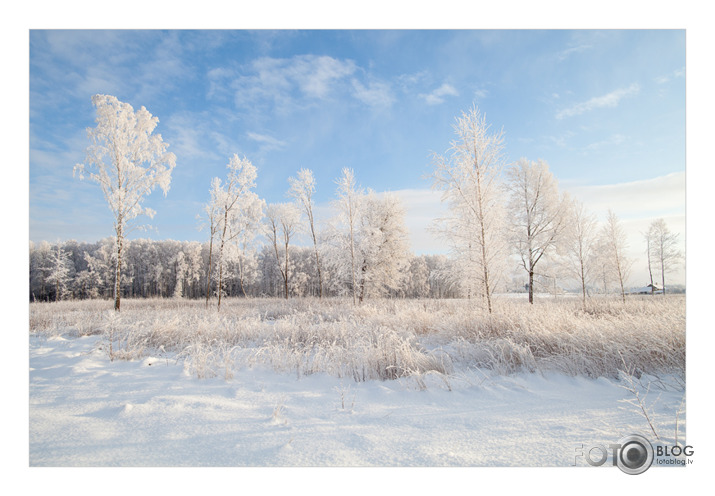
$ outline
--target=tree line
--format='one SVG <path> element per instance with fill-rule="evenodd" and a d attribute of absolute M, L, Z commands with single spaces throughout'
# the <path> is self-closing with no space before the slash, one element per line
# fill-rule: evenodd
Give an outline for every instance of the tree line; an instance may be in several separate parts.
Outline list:
<path fill-rule="evenodd" d="M 29 295 L 30 301 L 54 301 L 70 299 L 114 299 L 115 239 L 110 237 L 92 243 L 72 241 L 30 243 L 30 262 Z M 209 274 L 209 242 L 164 240 L 136 239 L 125 242 L 120 288 L 123 297 L 138 298 L 178 298 L 205 299 L 207 295 L 205 282 Z M 223 297 L 284 297 L 284 282 L 272 246 L 263 243 L 258 249 L 240 252 L 231 248 L 226 251 L 224 263 Z M 454 271 L 451 261 L 446 255 L 413 255 L 409 253 L 396 280 L 379 292 L 381 296 L 400 298 L 453 298 L 462 296 L 461 289 L 451 281 Z M 320 278 L 316 270 L 313 247 L 290 246 L 289 269 L 289 297 L 320 297 Z M 336 253 L 324 251 L 325 261 L 322 278 L 328 277 L 324 282 L 322 291 L 323 297 L 352 296 L 350 284 L 332 276 L 338 265 L 333 259 Z M 217 302 L 218 277 L 213 277 L 208 293 L 213 303 Z M 377 291 L 366 289 L 364 297 L 377 295 Z"/>
<path fill-rule="evenodd" d="M 224 296 L 350 296 L 355 304 L 373 296 L 432 297 L 458 296 L 479 299 L 491 313 L 493 292 L 526 289 L 533 304 L 535 290 L 558 292 L 567 281 L 578 283 L 585 307 L 589 291 L 619 292 L 625 301 L 632 260 L 628 259 L 626 234 L 616 214 L 610 210 L 603 224 L 578 201 L 559 191 L 557 182 L 545 161 L 522 159 L 510 164 L 505 161 L 503 131 L 494 132 L 476 106 L 454 120 L 455 138 L 445 154 L 434 154 L 432 184 L 448 207 L 448 214 L 432 226 L 450 248 L 450 256 L 415 256 L 409 251 L 404 209 L 398 197 L 361 188 L 352 169 L 344 169 L 336 182 L 333 216 L 319 226 L 315 221 L 313 198 L 316 186 L 312 170 L 302 169 L 288 180 L 290 202 L 268 204 L 255 193 L 257 170 L 246 157 L 231 156 L 225 178 L 213 178 L 200 219 L 208 239 L 204 242 L 126 240 L 137 215 L 154 215 L 140 204 L 157 186 L 167 193 L 176 159 L 158 134 L 152 134 L 158 122 L 143 106 L 139 111 L 109 95 L 95 95 L 92 100 L 97 110 L 97 128 L 87 130 L 92 144 L 88 147 L 86 163 L 75 166 L 81 180 L 88 169 L 90 179 L 99 184 L 113 214 L 115 236 L 94 244 L 69 243 L 30 245 L 30 295 L 32 299 L 111 297 L 119 311 L 121 296 L 205 298 L 207 307 L 214 297 L 218 309 Z M 676 247 L 678 236 L 659 218 L 644 235 L 652 290 L 656 274 L 665 290 L 665 276 L 684 259 Z M 296 246 L 300 233 L 311 246 Z"/>

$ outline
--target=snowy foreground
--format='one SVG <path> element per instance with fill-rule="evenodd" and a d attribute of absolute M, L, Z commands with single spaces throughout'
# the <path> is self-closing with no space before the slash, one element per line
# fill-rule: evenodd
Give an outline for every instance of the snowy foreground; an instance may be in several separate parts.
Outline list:
<path fill-rule="evenodd" d="M 133 360 L 109 360 L 99 335 L 72 337 L 31 335 L 29 339 L 29 466 L 369 466 L 407 467 L 412 466 L 587 466 L 583 459 L 574 461 L 579 447 L 617 442 L 624 435 L 640 433 L 654 440 L 645 417 L 629 402 L 635 395 L 623 388 L 623 381 L 605 378 L 591 379 L 552 372 L 499 375 L 473 367 L 450 375 L 448 382 L 440 375 L 423 374 L 419 384 L 412 377 L 358 382 L 321 373 L 302 376 L 274 370 L 262 363 L 238 369 L 228 381 L 223 377 L 199 379 L 171 354 L 158 353 Z M 662 443 L 675 444 L 676 426 L 681 444 L 685 435 L 684 391 L 661 376 L 645 398 Z M 654 378 L 643 376 L 642 387 Z"/>

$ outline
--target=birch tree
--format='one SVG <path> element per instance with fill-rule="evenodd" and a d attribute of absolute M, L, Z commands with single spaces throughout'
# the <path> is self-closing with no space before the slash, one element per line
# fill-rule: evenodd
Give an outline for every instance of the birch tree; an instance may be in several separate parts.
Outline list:
<path fill-rule="evenodd" d="M 595 216 L 589 213 L 581 202 L 574 200 L 569 211 L 569 215 L 564 246 L 565 266 L 569 274 L 579 282 L 581 288 L 583 309 L 586 308 L 587 287 L 593 278 L 595 270 L 594 265 L 598 224 Z"/>
<path fill-rule="evenodd" d="M 653 260 L 659 268 L 661 276 L 663 295 L 666 293 L 665 278 L 665 274 L 674 270 L 683 260 L 683 253 L 677 248 L 678 238 L 678 234 L 671 233 L 665 221 L 661 218 L 653 222 L 650 226 L 649 233 L 651 237 L 651 244 L 650 248 L 653 255 Z"/>
<path fill-rule="evenodd" d="M 520 264 L 528 274 L 529 296 L 529 303 L 533 304 L 533 296 L 534 280 L 539 262 L 552 251 L 560 240 L 566 226 L 568 201 L 566 197 L 559 194 L 556 180 L 544 161 L 532 162 L 522 158 L 509 169 L 509 208 L 511 223 L 511 235 L 512 243 L 520 259 Z"/>
<path fill-rule="evenodd" d="M 175 166 L 175 155 L 167 150 L 168 144 L 163 141 L 161 135 L 153 133 L 159 121 L 142 106 L 136 113 L 130 104 L 121 102 L 114 96 L 97 94 L 91 98 L 97 113 L 96 128 L 86 130 L 91 143 L 86 152 L 86 163 L 75 165 L 74 172 L 83 180 L 85 171 L 89 170 L 89 179 L 99 184 L 113 216 L 116 239 L 115 282 L 114 286 L 115 310 L 120 311 L 122 257 L 125 238 L 129 231 L 130 224 L 138 215 L 146 215 L 153 219 L 155 213 L 152 209 L 141 206 L 144 199 L 158 186 L 166 196 L 169 189 L 171 174 Z"/>
<path fill-rule="evenodd" d="M 235 153 L 227 166 L 229 170 L 226 181 L 222 186 L 221 181 L 215 183 L 215 194 L 211 199 L 217 203 L 218 225 L 217 229 L 219 245 L 217 260 L 218 278 L 217 288 L 218 298 L 217 308 L 220 309 L 223 290 L 224 270 L 224 252 L 229 242 L 242 234 L 246 227 L 257 222 L 262 215 L 264 203 L 252 189 L 256 186 L 257 169 L 246 157 L 240 158 Z"/>
<path fill-rule="evenodd" d="M 653 266 L 655 254 L 655 237 L 654 224 L 652 223 L 649 227 L 647 231 L 643 235 L 644 239 L 646 243 L 646 247 L 647 263 L 650 283 L 651 291 L 651 295 L 653 295 L 655 291 L 654 281 L 653 274 Z"/>
<path fill-rule="evenodd" d="M 605 252 L 604 254 L 610 271 L 619 285 L 623 303 L 625 303 L 625 285 L 629 278 L 633 261 L 626 256 L 628 247 L 626 234 L 617 215 L 609 209 L 605 225 L 602 227 L 601 236 L 602 240 L 601 245 Z"/>
<path fill-rule="evenodd" d="M 288 300 L 289 294 L 290 262 L 289 253 L 289 248 L 290 240 L 296 232 L 300 216 L 300 213 L 294 205 L 289 203 L 282 203 L 280 204 L 272 204 L 267 207 L 265 216 L 267 221 L 266 232 L 269 239 L 273 247 L 277 266 L 281 276 L 284 288 L 284 297 Z"/>
<path fill-rule="evenodd" d="M 318 279 L 319 298 L 323 297 L 323 283 L 320 257 L 313 210 L 313 196 L 315 192 L 315 180 L 312 171 L 308 169 L 300 169 L 297 174 L 297 178 L 289 178 L 290 189 L 288 193 L 290 197 L 294 198 L 297 203 L 305 215 L 307 220 L 310 234 L 313 242 L 314 250 L 315 263 Z"/>
<path fill-rule="evenodd" d="M 200 227 L 207 227 L 209 231 L 209 243 L 208 264 L 206 282 L 206 308 L 208 308 L 211 292 L 212 273 L 213 261 L 213 246 L 214 240 L 221 224 L 221 199 L 222 193 L 221 180 L 218 178 L 213 178 L 210 190 L 210 201 L 204 206 L 205 224 Z"/>
<path fill-rule="evenodd" d="M 348 241 L 350 257 L 350 270 L 351 276 L 353 305 L 357 304 L 356 258 L 355 245 L 355 233 L 357 225 L 360 198 L 362 197 L 362 190 L 357 186 L 353 170 L 345 167 L 342 171 L 342 175 L 336 182 L 338 186 L 337 191 L 338 199 L 336 203 L 337 207 L 341 213 L 342 219 L 348 230 Z"/>
<path fill-rule="evenodd" d="M 443 192 L 442 201 L 448 204 L 450 215 L 446 219 L 440 219 L 437 230 L 449 243 L 455 256 L 464 269 L 464 280 L 478 285 L 486 301 L 488 312 L 492 312 L 491 296 L 501 275 L 504 249 L 503 210 L 500 200 L 504 192 L 498 179 L 505 165 L 503 154 L 504 131 L 492 132 L 483 114 L 475 106 L 457 118 L 453 127 L 456 135 L 446 155 L 435 155 L 433 159 L 434 167 L 432 188 Z"/>

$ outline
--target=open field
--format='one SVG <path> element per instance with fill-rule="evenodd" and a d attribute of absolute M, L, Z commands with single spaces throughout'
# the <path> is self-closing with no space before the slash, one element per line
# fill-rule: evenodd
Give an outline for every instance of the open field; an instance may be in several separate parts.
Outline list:
<path fill-rule="evenodd" d="M 676 374 L 685 377 L 685 298 L 681 296 L 631 298 L 625 304 L 611 299 L 592 299 L 585 312 L 577 299 L 539 300 L 533 307 L 516 298 L 496 298 L 496 310 L 491 316 L 470 300 L 377 300 L 354 306 L 346 299 L 233 299 L 225 301 L 219 313 L 214 307 L 205 308 L 204 301 L 163 299 L 126 300 L 121 313 L 116 315 L 107 301 L 73 301 L 30 305 L 30 333 L 46 336 L 72 336 L 103 335 L 102 347 L 111 359 L 138 359 L 150 354 L 165 353 L 180 359 L 197 378 L 220 376 L 230 378 L 236 369 L 261 363 L 270 365 L 275 371 L 292 373 L 299 377 L 319 372 L 360 381 L 412 377 L 418 380 L 428 374 L 446 378 L 471 367 L 499 374 L 522 372 L 556 372 L 593 378 L 618 376 L 620 370 L 635 374 Z"/>
<path fill-rule="evenodd" d="M 576 446 L 614 443 L 624 435 L 640 432 L 657 444 L 685 443 L 685 298 L 643 298 L 626 302 L 595 300 L 585 313 L 576 300 L 540 300 L 533 308 L 517 298 L 498 298 L 497 312 L 490 317 L 466 300 L 380 300 L 354 307 L 348 300 L 229 299 L 219 313 L 198 300 L 126 300 L 118 316 L 107 301 L 73 301 L 30 305 L 29 455 L 31 466 L 569 466 L 587 464 L 573 454 Z"/>

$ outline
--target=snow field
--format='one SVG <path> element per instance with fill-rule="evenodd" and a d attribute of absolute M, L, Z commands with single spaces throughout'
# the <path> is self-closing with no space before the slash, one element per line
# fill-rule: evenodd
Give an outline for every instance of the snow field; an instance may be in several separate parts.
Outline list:
<path fill-rule="evenodd" d="M 649 419 L 665 444 L 685 437 L 685 333 L 684 298 L 649 299 L 645 297 L 622 303 L 600 299 L 584 312 L 576 300 L 542 300 L 532 307 L 512 298 L 497 299 L 496 313 L 489 317 L 468 300 L 375 300 L 354 308 L 350 300 L 227 299 L 219 313 L 196 300 L 125 300 L 118 315 L 105 300 L 30 304 L 30 466 L 299 466 L 344 467 L 367 466 L 573 466 L 575 446 L 614 442 L 636 431 L 653 440 Z M 647 420 L 625 386 L 634 384 L 649 414 Z"/>
<path fill-rule="evenodd" d="M 299 378 L 259 366 L 237 370 L 233 378 L 196 379 L 174 358 L 150 356 L 140 360 L 110 362 L 98 345 L 102 337 L 88 336 L 74 339 L 33 337 L 30 341 L 30 466 L 38 466 L 392 466 L 573 466 L 575 446 L 615 440 L 624 433 L 645 432 L 649 427 L 639 412 L 623 401 L 630 396 L 615 380 L 564 376 L 560 374 L 526 374 L 487 377 L 485 371 L 469 371 L 451 379 L 449 390 L 442 381 L 426 379 L 427 389 L 410 378 L 387 381 L 354 382 L 319 373 Z M 653 417 L 666 440 L 674 438 L 674 422 L 683 392 L 666 386 L 653 406 Z M 680 418 L 680 435 L 684 437 L 685 421 Z"/>

